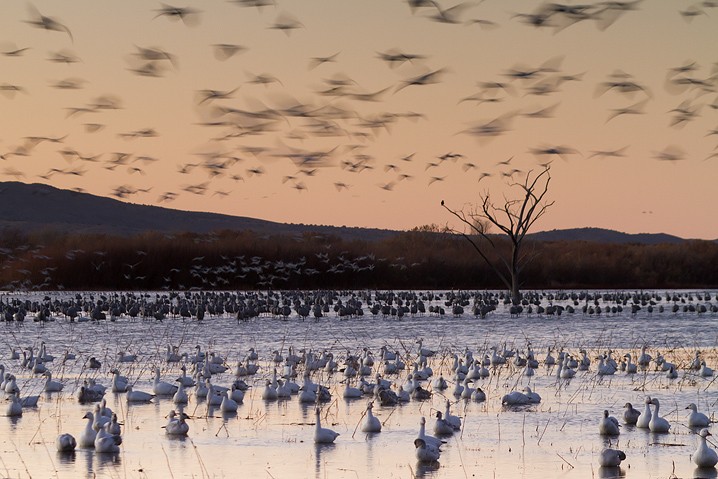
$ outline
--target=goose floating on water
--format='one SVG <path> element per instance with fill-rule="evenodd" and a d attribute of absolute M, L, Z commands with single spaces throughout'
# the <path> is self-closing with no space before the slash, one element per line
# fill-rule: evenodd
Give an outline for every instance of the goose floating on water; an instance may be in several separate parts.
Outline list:
<path fill-rule="evenodd" d="M 617 419 L 609 415 L 608 410 L 603 410 L 603 417 L 599 423 L 599 434 L 604 435 L 614 436 L 620 434 L 620 426 Z"/>
<path fill-rule="evenodd" d="M 625 404 L 625 410 L 623 416 L 624 423 L 628 425 L 636 425 L 637 422 L 641 414 L 640 411 L 636 410 L 630 402 Z"/>
<path fill-rule="evenodd" d="M 55 444 L 57 452 L 73 452 L 77 445 L 76 439 L 70 434 L 65 433 L 59 435 L 56 439 Z"/>
<path fill-rule="evenodd" d="M 658 398 L 652 398 L 650 404 L 655 405 L 655 410 L 651 419 L 649 423 L 649 431 L 656 433 L 668 433 L 671 426 L 669 422 L 664 418 L 659 416 L 659 412 L 660 404 Z"/>
<path fill-rule="evenodd" d="M 320 409 L 316 407 L 315 412 L 316 420 L 314 434 L 314 442 L 317 444 L 328 444 L 333 443 L 340 434 L 330 429 L 321 426 L 320 415 Z"/>
<path fill-rule="evenodd" d="M 702 413 L 697 411 L 697 407 L 694 403 L 690 403 L 685 409 L 692 410 L 688 417 L 688 426 L 697 428 L 700 427 L 702 428 L 710 426 L 711 421 L 708 416 Z"/>
<path fill-rule="evenodd" d="M 420 462 L 424 463 L 428 463 L 437 461 L 440 457 L 440 452 L 439 448 L 428 443 L 424 440 L 420 438 L 416 438 L 414 441 L 416 458 Z"/>
<path fill-rule="evenodd" d="M 620 466 L 621 462 L 627 458 L 623 451 L 607 448 L 600 452 L 599 461 L 599 465 L 602 467 L 616 467 Z"/>
<path fill-rule="evenodd" d="M 699 433 L 699 444 L 692 456 L 692 460 L 699 468 L 714 468 L 718 463 L 718 454 L 715 450 L 708 447 L 706 439 L 707 437 L 713 435 L 706 429 L 702 429 Z"/>
<path fill-rule="evenodd" d="M 382 427 L 381 423 L 377 417 L 373 415 L 372 411 L 373 405 L 373 401 L 370 401 L 367 405 L 366 414 L 361 426 L 361 431 L 367 433 L 377 433 L 381 431 Z"/>

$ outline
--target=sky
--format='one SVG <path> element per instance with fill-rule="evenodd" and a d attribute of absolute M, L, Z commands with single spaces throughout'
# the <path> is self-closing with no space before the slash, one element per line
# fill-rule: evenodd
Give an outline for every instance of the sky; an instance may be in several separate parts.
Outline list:
<path fill-rule="evenodd" d="M 99 2 L 93 0 L 33 1 L 3 0 L 0 35 L 0 180 L 53 185 L 136 203 L 257 218 L 280 222 L 401 229 L 430 224 L 457 226 L 440 201 L 455 209 L 469 209 L 487 192 L 498 201 L 515 193 L 511 185 L 551 164 L 548 200 L 555 202 L 533 229 L 600 227 L 632 233 L 668 233 L 687 238 L 716 239 L 715 188 L 718 171 L 718 2 L 671 0 L 566 3 L 496 0 L 455 4 L 442 0 L 211 0 L 171 4 L 142 0 Z"/>

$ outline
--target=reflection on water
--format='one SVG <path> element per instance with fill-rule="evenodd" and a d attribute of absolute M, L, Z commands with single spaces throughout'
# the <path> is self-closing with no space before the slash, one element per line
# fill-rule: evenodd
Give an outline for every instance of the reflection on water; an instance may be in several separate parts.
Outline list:
<path fill-rule="evenodd" d="M 619 479 L 625 477 L 626 473 L 622 469 L 620 466 L 600 466 L 598 470 L 599 478 L 604 479 Z"/>
<path fill-rule="evenodd" d="M 709 479 L 713 479 L 718 477 L 718 471 L 714 468 L 704 468 L 696 467 L 693 472 L 693 478 Z"/>
<path fill-rule="evenodd" d="M 710 416 L 718 409 L 718 383 L 686 368 L 698 350 L 709 366 L 718 367 L 718 314 L 615 314 L 511 317 L 504 305 L 486 318 L 422 316 L 400 320 L 368 316 L 346 320 L 331 317 L 305 321 L 264 318 L 239 323 L 231 317 L 208 318 L 201 322 L 177 320 L 68 323 L 63 320 L 47 323 L 1 323 L 0 363 L 18 380 L 23 396 L 41 394 L 37 409 L 25 409 L 22 417 L 0 417 L 0 443 L 5 477 L 235 477 L 240 470 L 244 477 L 297 478 L 308 474 L 318 478 L 457 477 L 494 478 L 592 477 L 597 468 L 597 457 L 605 446 L 622 450 L 628 455 L 620 468 L 598 468 L 599 477 L 691 477 L 716 477 L 716 470 L 694 470 L 689 458 L 699 442 L 686 424 L 689 402 Z M 165 361 L 168 345 L 175 346 L 187 359 L 198 351 L 220 355 L 229 371 L 211 377 L 212 384 L 230 387 L 238 360 L 244 362 L 250 346 L 259 351 L 258 375 L 243 378 L 250 386 L 236 413 L 224 413 L 187 388 L 189 437 L 165 435 L 168 412 L 181 409 L 170 397 L 156 397 L 150 404 L 127 404 L 124 393 L 107 392 L 105 398 L 123 425 L 123 441 L 118 454 L 96 454 L 93 450 L 79 449 L 73 454 L 55 454 L 54 438 L 63 431 L 79 437 L 92 404 L 80 405 L 73 394 L 88 378 L 109 387 L 116 366 L 137 390 L 152 392 L 153 369 L 159 366 L 162 380 L 172 382 L 181 375 L 180 364 Z M 374 413 L 382 423 L 382 433 L 364 434 L 358 428 L 370 397 L 343 399 L 347 354 L 361 356 L 365 348 L 373 352 L 375 364 L 366 380 L 373 383 L 377 372 L 403 387 L 408 371 L 385 375 L 379 347 L 398 352 L 412 370 L 419 339 L 436 353 L 427 364 L 450 383 L 446 391 L 434 391 L 431 399 L 381 407 L 375 400 Z M 275 367 L 281 376 L 285 364 L 272 362 L 273 350 L 287 357 L 290 349 L 299 356 L 332 352 L 339 369 L 332 374 L 320 368 L 312 372 L 310 380 L 328 387 L 333 396 L 329 402 L 321 404 L 323 424 L 341 434 L 332 445 L 314 445 L 314 403 L 300 403 L 296 395 L 287 400 L 263 401 L 262 392 Z M 472 385 L 486 391 L 487 401 L 480 403 L 455 398 L 454 353 L 463 361 L 468 348 L 476 359 L 506 349 L 525 359 L 529 342 L 540 365 L 530 377 L 512 359 Z M 597 434 L 603 410 L 620 419 L 625 402 L 631 402 L 642 411 L 645 394 L 661 399 L 661 415 L 673 424 L 669 434 L 653 434 L 633 426 L 622 426 L 620 436 L 608 439 Z M 462 417 L 463 429 L 446 439 L 439 463 L 417 464 L 413 441 L 418 432 L 420 418 L 425 416 L 427 433 L 432 434 L 436 410 L 442 411 L 448 398 L 453 413 Z M 653 365 L 634 375 L 597 376 L 595 358 L 610 351 L 619 360 L 628 351 L 636 358 L 643 344 L 654 357 L 660 353 L 679 367 L 679 378 L 669 379 Z M 66 385 L 61 393 L 42 393 L 44 379 L 21 367 L 21 360 L 10 359 L 10 348 L 30 348 L 37 354 L 41 340 L 57 359 L 46 363 L 54 379 Z M 589 372 L 578 371 L 572 380 L 559 380 L 556 368 L 542 365 L 549 347 L 555 357 L 561 350 L 580 358 L 579 349 L 586 349 L 592 362 Z M 500 397 L 527 386 L 542 395 L 541 404 L 504 407 Z M 118 362 L 118 352 L 138 354 L 137 362 Z M 88 369 L 88 359 L 93 356 L 103 364 L 98 370 Z M 61 361 L 65 352 L 75 353 L 75 359 Z M 301 385 L 303 368 L 299 365 L 297 381 Z M 188 376 L 194 364 L 186 360 Z"/>

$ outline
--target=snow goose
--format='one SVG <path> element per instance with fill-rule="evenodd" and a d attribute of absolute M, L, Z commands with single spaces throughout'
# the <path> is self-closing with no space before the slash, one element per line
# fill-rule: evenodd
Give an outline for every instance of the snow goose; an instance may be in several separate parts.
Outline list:
<path fill-rule="evenodd" d="M 531 390 L 530 386 L 526 386 L 523 390 L 524 394 L 528 397 L 529 401 L 529 403 L 536 404 L 540 403 L 541 401 L 541 396 L 537 393 Z"/>
<path fill-rule="evenodd" d="M 229 393 L 231 399 L 238 403 L 238 404 L 243 402 L 244 396 L 245 395 L 243 391 L 234 384 L 231 384 L 231 390 L 227 392 Z"/>
<path fill-rule="evenodd" d="M 442 375 L 439 376 L 432 381 L 432 388 L 438 390 L 438 391 L 442 391 L 448 388 L 448 384 L 446 380 L 444 379 Z"/>
<path fill-rule="evenodd" d="M 454 428 L 444 419 L 441 411 L 436 411 L 436 419 L 433 430 L 436 436 L 446 436 L 454 434 Z"/>
<path fill-rule="evenodd" d="M 652 414 L 650 406 L 651 402 L 651 397 L 647 395 L 644 401 L 645 406 L 644 411 L 638 418 L 636 423 L 636 427 L 644 429 L 649 429 L 649 424 L 652 418 Z"/>
<path fill-rule="evenodd" d="M 57 452 L 73 452 L 77 445 L 76 439 L 70 434 L 65 433 L 59 435 L 56 439 L 55 444 Z"/>
<path fill-rule="evenodd" d="M 314 434 L 314 442 L 317 444 L 328 444 L 333 443 L 340 434 L 332 430 L 321 426 L 320 415 L 320 409 L 315 407 L 315 412 L 316 420 Z"/>
<path fill-rule="evenodd" d="M 475 389 L 470 386 L 468 376 L 464 379 L 462 389 L 460 396 L 461 399 L 469 399 L 473 393 Z"/>
<path fill-rule="evenodd" d="M 104 394 L 90 388 L 89 385 L 82 385 L 77 391 L 76 395 L 78 401 L 82 404 L 90 402 L 96 402 L 102 399 L 102 397 Z"/>
<path fill-rule="evenodd" d="M 267 401 L 276 400 L 277 398 L 277 393 L 276 389 L 271 386 L 271 382 L 270 380 L 266 380 L 266 384 L 262 394 L 262 399 Z"/>
<path fill-rule="evenodd" d="M 22 405 L 16 392 L 13 392 L 8 399 L 9 403 L 6 408 L 5 415 L 9 417 L 17 417 L 22 416 Z"/>
<path fill-rule="evenodd" d="M 111 387 L 112 392 L 126 392 L 129 382 L 128 378 L 120 375 L 119 370 L 113 368 L 110 372 L 114 375 L 113 376 Z"/>
<path fill-rule="evenodd" d="M 640 355 L 639 355 L 637 360 L 637 364 L 642 367 L 645 368 L 649 365 L 652 358 L 647 352 L 646 354 L 646 348 L 647 348 L 644 344 L 641 348 Z"/>
<path fill-rule="evenodd" d="M 477 387 L 472 394 L 471 399 L 473 401 L 478 402 L 482 402 L 486 401 L 486 395 L 484 391 L 479 387 Z"/>
<path fill-rule="evenodd" d="M 220 410 L 224 413 L 233 413 L 237 412 L 238 408 L 238 403 L 231 398 L 231 391 L 226 391 L 228 392 L 224 395 L 220 405 Z"/>
<path fill-rule="evenodd" d="M 348 380 L 347 380 L 343 394 L 344 399 L 354 399 L 363 397 L 364 393 L 361 389 L 351 386 Z"/>
<path fill-rule="evenodd" d="M 174 404 L 181 404 L 183 405 L 188 403 L 188 395 L 185 390 L 185 387 L 178 378 L 179 386 L 172 399 Z"/>
<path fill-rule="evenodd" d="M 94 441 L 98 432 L 93 429 L 94 417 L 93 412 L 89 411 L 82 418 L 88 420 L 84 429 L 79 438 L 79 446 L 82 448 L 94 448 Z"/>
<path fill-rule="evenodd" d="M 445 409 L 443 416 L 444 420 L 455 430 L 457 431 L 461 429 L 461 417 L 451 414 L 450 409 L 450 401 L 447 399 L 445 403 L 446 404 Z"/>
<path fill-rule="evenodd" d="M 106 424 L 112 419 L 109 417 L 101 415 L 101 408 L 99 404 L 96 404 L 93 411 L 93 422 L 92 426 L 95 431 L 99 431 Z"/>
<path fill-rule="evenodd" d="M 426 419 L 422 416 L 420 420 L 420 425 L 419 432 L 417 438 L 423 440 L 427 444 L 439 449 L 443 443 L 446 443 L 439 438 L 425 434 L 425 429 Z"/>
<path fill-rule="evenodd" d="M 667 433 L 670 428 L 670 423 L 664 418 L 659 416 L 659 412 L 660 404 L 658 398 L 652 398 L 650 404 L 655 405 L 655 410 L 651 419 L 649 423 L 649 431 L 656 433 Z"/>
<path fill-rule="evenodd" d="M 688 426 L 698 428 L 698 427 L 703 428 L 709 426 L 711 422 L 707 415 L 697 411 L 697 407 L 694 403 L 690 403 L 685 409 L 692 410 L 688 417 Z"/>
<path fill-rule="evenodd" d="M 118 422 L 118 418 L 116 414 L 114 412 L 107 426 L 107 431 L 112 435 L 116 436 L 120 436 L 121 434 L 121 423 Z"/>
<path fill-rule="evenodd" d="M 187 376 L 186 371 L 186 366 L 183 364 L 180 369 L 181 369 L 182 374 L 181 375 L 177 380 L 182 386 L 187 387 L 192 387 L 196 385 L 195 381 L 191 376 Z"/>
<path fill-rule="evenodd" d="M 178 386 L 161 380 L 160 377 L 160 369 L 155 367 L 155 376 L 153 382 L 153 393 L 158 396 L 172 396 L 178 391 Z"/>
<path fill-rule="evenodd" d="M 6 373 L 6 379 L 4 391 L 8 394 L 19 393 L 20 391 L 19 387 L 16 382 L 16 377 L 10 373 Z"/>
<path fill-rule="evenodd" d="M 599 434 L 603 435 L 614 436 L 620 434 L 620 426 L 617 419 L 609 415 L 608 410 L 604 410 L 602 419 L 599 423 Z"/>
<path fill-rule="evenodd" d="M 58 381 L 52 381 L 52 375 L 50 371 L 46 371 L 43 375 L 47 378 L 43 389 L 46 392 L 60 392 L 64 388 L 64 384 Z"/>
<path fill-rule="evenodd" d="M 625 410 L 623 414 L 623 419 L 625 424 L 630 425 L 636 425 L 637 422 L 641 414 L 638 410 L 634 408 L 632 404 L 629 402 L 625 404 Z"/>
<path fill-rule="evenodd" d="M 370 401 L 367 405 L 366 414 L 362 423 L 361 427 L 361 431 L 367 433 L 376 433 L 380 432 L 382 427 L 381 423 L 378 418 L 373 415 L 372 411 L 373 405 L 373 401 Z"/>
<path fill-rule="evenodd" d="M 508 406 L 517 405 L 524 405 L 530 403 L 529 397 L 525 394 L 519 391 L 514 391 L 508 394 L 507 394 L 502 397 L 502 405 Z"/>
<path fill-rule="evenodd" d="M 637 364 L 633 363 L 632 362 L 631 354 L 629 353 L 628 353 L 623 356 L 625 357 L 627 361 L 625 370 L 626 374 L 635 374 L 637 371 Z"/>
<path fill-rule="evenodd" d="M 206 399 L 208 394 L 209 389 L 207 385 L 208 380 L 202 380 L 201 376 L 200 379 L 197 383 L 195 389 L 195 397 L 199 399 Z"/>
<path fill-rule="evenodd" d="M 121 437 L 110 434 L 107 430 L 107 424 L 97 432 L 94 443 L 95 451 L 99 453 L 114 453 L 119 452 L 119 444 L 121 444 Z"/>
<path fill-rule="evenodd" d="M 172 436 L 186 436 L 189 430 L 189 426 L 185 420 L 187 417 L 184 413 L 180 411 L 179 416 L 173 409 L 168 415 L 168 423 L 164 426 L 166 434 Z"/>
<path fill-rule="evenodd" d="M 626 459 L 626 454 L 622 451 L 609 448 L 605 448 L 600 454 L 599 459 L 599 465 L 602 467 L 616 467 L 620 466 L 621 462 Z"/>
<path fill-rule="evenodd" d="M 135 391 L 132 386 L 128 385 L 126 391 L 126 403 L 146 403 L 151 401 L 156 395 L 141 391 Z"/>
<path fill-rule="evenodd" d="M 418 461 L 424 463 L 429 463 L 433 462 L 438 461 L 440 455 L 440 451 L 438 447 L 429 444 L 424 440 L 420 438 L 415 438 L 414 443 L 416 450 L 415 454 Z"/>
<path fill-rule="evenodd" d="M 713 369 L 707 366 L 704 360 L 703 362 L 702 360 L 701 365 L 699 372 L 700 377 L 712 377 L 714 373 Z"/>
<path fill-rule="evenodd" d="M 693 462 L 700 468 L 714 468 L 718 462 L 718 455 L 715 450 L 708 447 L 706 439 L 707 437 L 713 435 L 706 429 L 702 429 L 699 433 L 699 443 L 698 447 L 692 456 Z"/>

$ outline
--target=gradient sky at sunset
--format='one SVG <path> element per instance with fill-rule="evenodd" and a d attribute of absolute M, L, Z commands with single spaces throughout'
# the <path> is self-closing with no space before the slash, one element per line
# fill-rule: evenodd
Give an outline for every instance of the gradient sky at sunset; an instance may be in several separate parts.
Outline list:
<path fill-rule="evenodd" d="M 451 219 L 439 202 L 461 209 L 487 191 L 500 198 L 508 181 L 521 181 L 526 172 L 552 160 L 550 199 L 556 203 L 535 229 L 602 227 L 633 233 L 664 232 L 688 238 L 718 239 L 715 205 L 718 164 L 718 2 L 645 1 L 567 3 L 567 9 L 531 1 L 489 0 L 459 4 L 413 0 L 211 0 L 171 5 L 191 9 L 188 13 L 151 0 L 100 2 L 94 0 L 34 1 L 4 0 L 0 22 L 0 179 L 45 183 L 138 203 L 247 216 L 283 222 L 407 229 L 428 223 L 447 224 Z"/>

